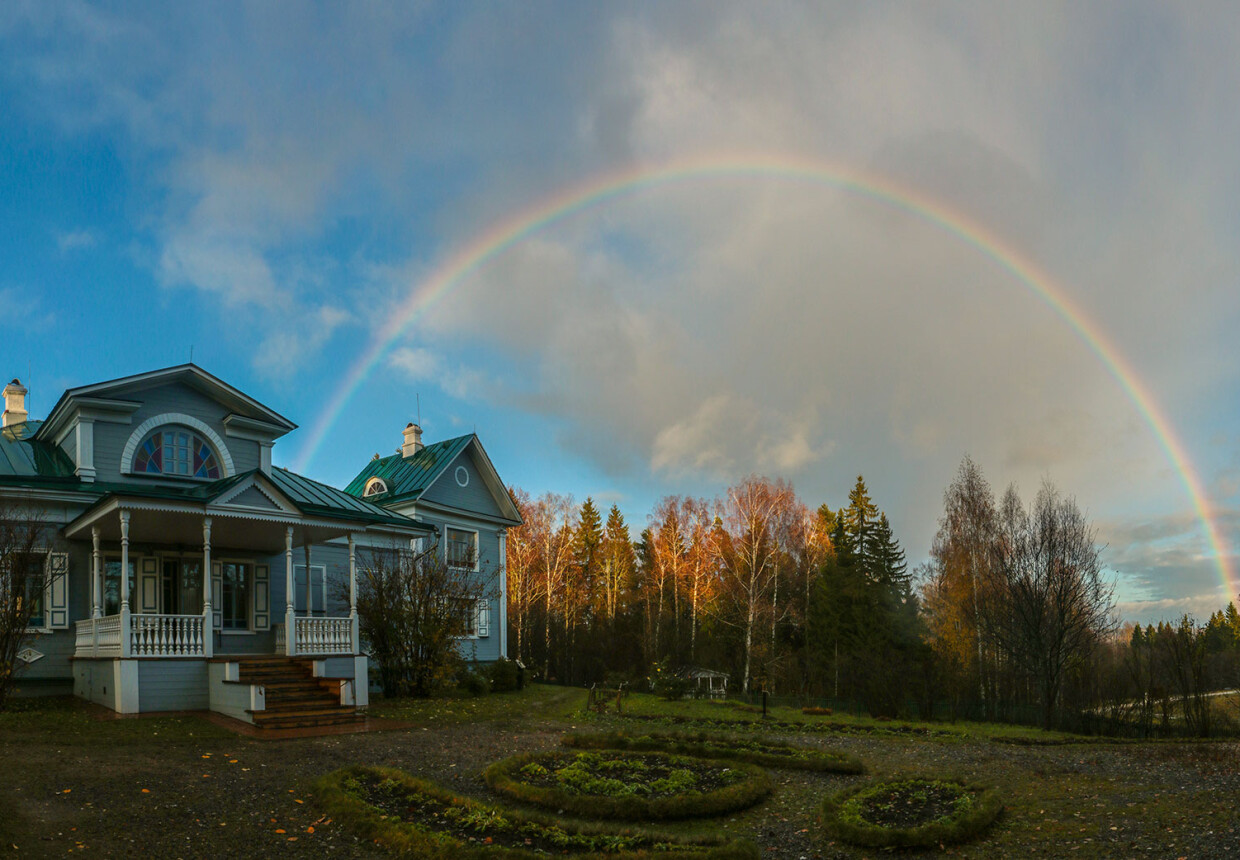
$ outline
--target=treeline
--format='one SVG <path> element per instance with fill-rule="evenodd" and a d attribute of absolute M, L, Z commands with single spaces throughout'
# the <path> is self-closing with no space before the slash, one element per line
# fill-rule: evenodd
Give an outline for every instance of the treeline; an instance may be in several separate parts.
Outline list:
<path fill-rule="evenodd" d="M 876 715 L 985 719 L 1093 732 L 1211 734 L 1223 728 L 1207 694 L 1240 681 L 1240 620 L 1233 605 L 1200 626 L 1190 617 L 1148 628 L 1121 628 L 1093 526 L 1074 501 L 1046 482 L 1027 505 L 1012 485 L 998 499 L 976 464 L 966 457 L 944 495 L 944 508 L 929 560 L 911 576 L 902 547 L 860 476 L 840 509 L 804 504 L 788 482 L 751 476 L 713 500 L 666 496 L 637 531 L 614 505 L 604 517 L 593 501 L 546 494 L 534 500 L 518 488 L 510 491 L 525 520 L 507 539 L 509 653 L 546 679 L 572 684 L 644 680 L 654 669 L 699 667 L 729 672 L 731 693 L 762 690 L 807 701 L 825 698 Z"/>
<path fill-rule="evenodd" d="M 511 491 L 525 524 L 509 532 L 507 545 L 509 653 L 550 679 L 575 684 L 644 677 L 655 664 L 676 668 L 698 666 L 730 672 L 732 691 L 756 689 L 807 696 L 868 694 L 879 661 L 906 662 L 921 644 L 917 631 L 917 607 L 903 551 L 860 476 L 841 510 L 805 505 L 786 481 L 751 476 L 713 500 L 672 496 L 662 499 L 636 535 L 615 505 L 604 518 L 591 498 L 577 506 L 571 498 L 549 494 L 533 499 L 517 488 Z"/>

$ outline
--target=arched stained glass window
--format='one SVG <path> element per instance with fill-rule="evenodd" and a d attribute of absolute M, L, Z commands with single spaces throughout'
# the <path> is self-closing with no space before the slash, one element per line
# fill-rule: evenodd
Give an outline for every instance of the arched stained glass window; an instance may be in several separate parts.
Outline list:
<path fill-rule="evenodd" d="M 207 442 L 195 433 L 181 427 L 165 427 L 156 431 L 145 439 L 139 446 L 133 462 L 133 472 L 143 474 L 156 474 L 209 479 L 216 479 L 220 477 L 219 461 L 214 451 Z"/>

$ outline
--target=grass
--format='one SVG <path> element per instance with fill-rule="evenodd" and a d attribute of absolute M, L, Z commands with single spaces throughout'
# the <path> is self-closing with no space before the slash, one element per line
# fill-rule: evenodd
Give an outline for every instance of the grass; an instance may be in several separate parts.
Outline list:
<path fill-rule="evenodd" d="M 654 695 L 635 693 L 626 698 L 623 717 L 627 719 L 652 721 L 736 730 L 831 732 L 846 734 L 913 735 L 946 741 L 966 739 L 1015 740 L 1025 739 L 1065 743 L 1093 743 L 1095 738 L 1008 724 L 960 722 L 923 722 L 907 720 L 884 720 L 848 714 L 819 715 L 803 713 L 799 707 L 770 706 L 764 719 L 760 707 L 728 700 L 688 700 L 668 701 Z"/>
<path fill-rule="evenodd" d="M 848 789 L 823 801 L 823 823 L 829 833 L 852 844 L 865 847 L 894 849 L 924 848 L 965 842 L 976 838 L 994 822 L 1003 809 L 997 790 L 954 780 L 907 778 L 898 780 L 885 780 Z M 884 811 L 888 800 L 895 809 L 887 814 L 898 819 L 903 808 L 936 792 L 943 793 L 954 800 L 949 809 L 938 809 L 942 816 L 926 821 L 914 820 L 903 826 L 878 824 L 874 820 L 876 811 Z"/>
<path fill-rule="evenodd" d="M 398 855 L 425 858 L 530 858 L 547 855 L 542 851 L 487 843 L 504 838 L 554 846 L 555 852 L 581 857 L 644 858 L 655 854 L 703 860 L 755 860 L 759 855 L 753 843 L 716 838 L 690 840 L 655 831 L 568 824 L 545 816 L 532 815 L 456 795 L 434 784 L 393 769 L 352 767 L 341 769 L 316 781 L 312 787 L 318 804 L 332 818 L 361 837 L 379 843 Z M 435 817 L 455 821 L 459 827 L 476 833 L 468 843 L 458 835 L 434 831 L 401 819 L 365 799 L 365 785 L 369 783 L 372 794 L 378 791 L 393 800 L 388 806 L 415 808 L 420 801 L 439 811 Z"/>
<path fill-rule="evenodd" d="M 196 743 L 206 740 L 236 738 L 235 734 L 196 714 L 174 714 L 137 717 L 117 717 L 107 711 L 89 706 L 81 700 L 71 697 L 11 698 L 0 713 L 0 732 L 13 741 L 22 737 L 41 738 L 54 737 L 58 746 L 69 747 L 85 746 L 138 747 L 148 746 L 155 737 L 163 744 Z"/>
<path fill-rule="evenodd" d="M 570 766 L 557 771 L 549 762 L 558 757 L 553 753 L 528 753 L 516 755 L 492 765 L 483 772 L 483 778 L 493 790 L 511 799 L 588 818 L 639 821 L 655 821 L 716 816 L 750 807 L 769 795 L 773 787 L 769 776 L 759 767 L 742 763 L 707 762 L 655 753 L 641 754 L 617 751 L 596 754 L 578 753 L 578 764 L 588 758 L 611 772 L 610 778 L 595 778 L 576 787 L 566 779 Z M 684 789 L 666 796 L 646 796 L 628 791 L 636 784 L 648 788 L 643 776 L 625 778 L 626 768 L 611 765 L 639 764 L 652 759 L 666 769 L 710 765 L 731 777 L 731 782 L 705 791 L 697 791 L 687 785 Z M 554 773 L 559 779 L 550 785 L 532 784 L 533 775 Z"/>
<path fill-rule="evenodd" d="M 800 746 L 763 737 L 695 732 L 660 732 L 634 733 L 617 731 L 602 733 L 581 733 L 567 734 L 561 739 L 564 745 L 580 749 L 608 749 L 642 751 L 654 751 L 705 758 L 741 761 L 768 767 L 851 774 L 864 774 L 865 766 L 859 759 L 848 754 Z"/>
<path fill-rule="evenodd" d="M 487 694 L 475 697 L 467 694 L 451 694 L 425 699 L 409 698 L 387 699 L 380 697 L 373 700 L 367 714 L 372 716 L 407 721 L 420 726 L 438 726 L 468 723 L 500 723 L 508 725 L 523 725 L 539 721 L 571 722 L 579 718 L 587 693 L 582 689 L 536 684 L 529 684 L 524 690 L 499 694 Z"/>

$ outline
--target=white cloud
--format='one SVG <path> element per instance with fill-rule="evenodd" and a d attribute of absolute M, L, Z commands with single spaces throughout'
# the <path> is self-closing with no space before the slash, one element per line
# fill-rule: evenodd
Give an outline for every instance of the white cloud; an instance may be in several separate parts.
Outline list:
<path fill-rule="evenodd" d="M 62 252 L 66 252 L 93 247 L 98 243 L 98 236 L 94 231 L 87 229 L 78 229 L 56 234 L 57 245 Z"/>

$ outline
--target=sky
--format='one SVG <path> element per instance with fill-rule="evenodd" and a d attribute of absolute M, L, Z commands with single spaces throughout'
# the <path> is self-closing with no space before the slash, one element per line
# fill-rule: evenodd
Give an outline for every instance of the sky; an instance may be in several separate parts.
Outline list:
<path fill-rule="evenodd" d="M 0 374 L 26 383 L 32 417 L 43 417 L 65 388 L 192 361 L 301 425 L 275 446 L 274 462 L 341 487 L 376 453 L 393 453 L 407 421 L 420 420 L 428 443 L 475 431 L 507 484 L 618 505 L 637 531 L 665 494 L 714 496 L 751 473 L 789 479 L 806 504 L 840 507 L 860 473 L 916 566 L 928 556 L 947 486 L 967 453 L 999 493 L 1011 482 L 1029 499 L 1046 479 L 1076 500 L 1094 522 L 1124 618 L 1140 621 L 1214 612 L 1237 594 L 1222 578 L 1240 544 L 1240 159 L 1240 7 L 1233 3 L 551 3 L 17 3 L 0 3 Z"/>

